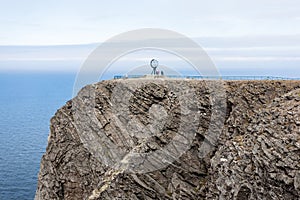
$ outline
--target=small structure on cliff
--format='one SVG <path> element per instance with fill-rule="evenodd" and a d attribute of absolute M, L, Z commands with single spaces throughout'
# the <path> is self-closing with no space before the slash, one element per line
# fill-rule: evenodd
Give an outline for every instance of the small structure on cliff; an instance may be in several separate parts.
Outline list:
<path fill-rule="evenodd" d="M 159 63 L 156 59 L 152 59 L 150 62 L 150 66 L 152 69 L 152 70 L 151 74 L 156 75 L 157 73 L 157 68 L 159 64 Z"/>

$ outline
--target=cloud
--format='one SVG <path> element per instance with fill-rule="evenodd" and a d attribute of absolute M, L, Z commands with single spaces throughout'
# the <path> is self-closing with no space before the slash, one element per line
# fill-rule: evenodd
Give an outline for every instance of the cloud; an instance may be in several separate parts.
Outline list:
<path fill-rule="evenodd" d="M 12 0 L 10 1 L 2 2 L 0 9 L 0 17 L 1 21 L 0 34 L 0 45 L 21 45 L 19 44 L 34 45 L 72 44 L 81 43 L 100 42 L 117 34 L 127 31 L 140 28 L 149 27 L 163 28 L 180 32 L 191 37 L 206 36 L 217 36 L 236 37 L 248 35 L 252 36 L 259 35 L 273 35 L 278 36 L 283 35 L 300 34 L 299 18 L 300 14 L 299 9 L 300 5 L 300 1 L 286 0 L 261 0 L 245 1 L 229 0 L 225 1 L 213 0 L 209 1 L 199 0 L 184 1 L 178 0 L 155 0 L 149 1 L 133 0 L 129 3 L 125 1 L 96 1 L 94 0 L 85 2 L 81 1 L 60 1 L 59 3 L 52 1 L 33 1 L 35 0 L 21 1 Z"/>

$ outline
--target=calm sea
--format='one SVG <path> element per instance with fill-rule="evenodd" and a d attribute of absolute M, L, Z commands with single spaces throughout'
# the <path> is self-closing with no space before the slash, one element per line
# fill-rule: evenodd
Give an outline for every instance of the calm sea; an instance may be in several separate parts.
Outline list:
<path fill-rule="evenodd" d="M 17 199 L 25 200 L 34 198 L 37 182 L 37 177 L 41 158 L 45 151 L 47 144 L 47 139 L 49 132 L 49 120 L 55 113 L 57 109 L 64 105 L 67 100 L 71 99 L 75 74 L 56 74 L 36 73 L 32 74 L 26 73 L 0 73 L 0 200 Z"/>

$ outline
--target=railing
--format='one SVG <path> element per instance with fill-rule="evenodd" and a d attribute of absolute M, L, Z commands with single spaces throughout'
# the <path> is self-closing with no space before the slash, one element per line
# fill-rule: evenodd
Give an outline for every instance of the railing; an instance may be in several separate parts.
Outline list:
<path fill-rule="evenodd" d="M 210 80 L 300 80 L 300 78 L 288 78 L 284 77 L 266 76 L 188 76 L 170 75 L 161 76 L 159 75 L 152 75 L 155 77 L 160 77 L 175 78 L 185 79 Z M 116 75 L 115 74 L 114 79 L 119 79 L 136 78 L 140 78 L 147 77 L 144 75 L 132 75 L 124 76 L 120 75 Z"/>

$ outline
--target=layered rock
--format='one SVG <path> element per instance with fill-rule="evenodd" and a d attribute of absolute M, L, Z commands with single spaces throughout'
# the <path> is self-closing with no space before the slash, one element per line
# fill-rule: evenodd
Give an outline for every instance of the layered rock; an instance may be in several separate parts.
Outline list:
<path fill-rule="evenodd" d="M 300 82 L 294 81 L 234 81 L 218 82 L 219 88 L 213 88 L 210 82 L 193 80 L 180 81 L 176 80 L 135 80 L 126 80 L 105 81 L 86 87 L 72 100 L 59 110 L 51 120 L 50 133 L 46 152 L 42 159 L 36 195 L 36 199 L 300 199 Z M 102 131 L 111 143 L 121 148 L 126 152 L 133 152 L 147 154 L 164 148 L 172 141 L 183 125 L 188 132 L 192 132 L 193 137 L 186 150 L 175 160 L 154 170 L 136 173 L 133 167 L 114 167 L 102 161 L 99 157 L 105 157 L 99 149 L 111 148 L 98 141 L 104 136 L 95 134 L 93 140 L 88 140 L 84 134 L 85 126 L 78 128 L 78 112 L 84 107 L 89 105 L 90 91 L 94 91 L 92 111 L 101 126 L 95 129 L 95 133 Z M 117 107 L 118 114 L 115 109 L 114 102 L 127 98 L 128 94 L 128 104 Z M 193 98 L 181 98 L 181 90 L 191 92 Z M 224 93 L 221 100 L 219 95 L 212 95 L 215 91 Z M 126 85 L 120 90 L 116 90 L 119 84 Z M 115 95 L 116 91 L 122 95 Z M 125 128 L 119 124 L 126 124 Z M 216 132 L 220 127 L 220 133 Z M 160 162 L 154 159 L 153 162 Z"/>

